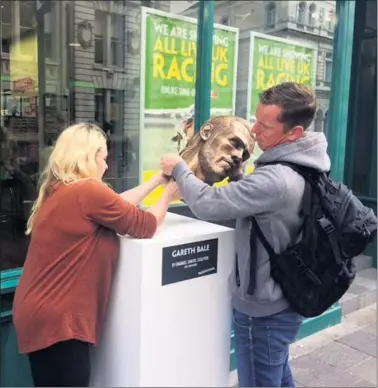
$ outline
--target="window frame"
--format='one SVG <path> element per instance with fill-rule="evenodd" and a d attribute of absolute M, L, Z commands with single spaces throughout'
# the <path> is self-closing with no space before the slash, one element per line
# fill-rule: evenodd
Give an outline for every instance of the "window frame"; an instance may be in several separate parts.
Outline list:
<path fill-rule="evenodd" d="M 307 5 L 305 1 L 301 1 L 297 6 L 297 23 L 301 25 L 305 25 Z"/>
<path fill-rule="evenodd" d="M 316 15 L 317 8 L 315 3 L 311 3 L 308 8 L 308 26 L 311 27 L 315 27 L 316 25 L 316 17 L 313 15 Z"/>
<path fill-rule="evenodd" d="M 276 12 L 277 8 L 275 3 L 274 2 L 270 2 L 270 3 L 266 5 L 265 10 L 265 27 L 268 28 L 275 28 L 276 24 Z"/>
<path fill-rule="evenodd" d="M 95 56 L 94 64 L 97 66 L 116 69 L 123 69 L 125 62 L 125 50 L 115 50 L 120 56 L 114 56 L 113 48 L 114 44 L 119 45 L 123 48 L 125 47 L 126 37 L 125 23 L 126 23 L 125 15 L 113 12 L 111 10 L 95 9 L 95 24 L 96 22 L 96 13 L 99 13 L 103 15 L 104 21 L 103 19 L 104 27 L 103 36 L 94 34 Z M 102 62 L 96 62 L 96 43 L 101 40 L 102 52 Z M 121 19 L 115 23 L 120 26 L 120 28 L 116 27 L 116 31 L 120 31 L 120 36 L 113 36 L 114 26 L 114 22 L 116 18 Z M 119 5 L 123 5 L 120 2 Z M 96 27 L 94 29 L 96 32 Z"/>

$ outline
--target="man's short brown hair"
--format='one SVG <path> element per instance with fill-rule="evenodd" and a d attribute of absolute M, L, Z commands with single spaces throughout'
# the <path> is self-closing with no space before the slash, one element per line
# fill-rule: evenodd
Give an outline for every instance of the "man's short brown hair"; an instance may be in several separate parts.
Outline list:
<path fill-rule="evenodd" d="M 260 103 L 266 105 L 276 105 L 280 106 L 282 110 L 278 120 L 284 124 L 285 132 L 296 126 L 302 126 L 306 130 L 309 128 L 314 118 L 316 110 L 316 98 L 314 90 L 310 87 L 303 84 L 292 82 L 285 82 L 272 87 L 260 93 Z"/>

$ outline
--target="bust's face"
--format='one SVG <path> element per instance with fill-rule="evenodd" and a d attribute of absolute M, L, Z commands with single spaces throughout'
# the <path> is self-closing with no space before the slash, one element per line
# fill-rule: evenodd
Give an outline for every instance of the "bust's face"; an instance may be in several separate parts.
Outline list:
<path fill-rule="evenodd" d="M 212 183 L 218 182 L 228 177 L 235 178 L 243 173 L 244 164 L 249 158 L 254 148 L 255 143 L 254 138 L 251 132 L 251 126 L 246 120 L 233 116 L 220 116 L 210 120 L 202 126 L 200 132 L 197 136 L 201 136 L 203 141 L 200 143 L 198 153 L 199 167 L 207 182 Z"/>

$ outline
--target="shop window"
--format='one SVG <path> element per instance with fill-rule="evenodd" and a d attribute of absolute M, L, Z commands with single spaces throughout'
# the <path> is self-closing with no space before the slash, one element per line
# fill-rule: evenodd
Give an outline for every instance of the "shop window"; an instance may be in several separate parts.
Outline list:
<path fill-rule="evenodd" d="M 123 187 L 118 187 L 118 177 L 119 179 L 123 167 L 124 147 L 124 120 L 123 116 L 124 98 L 124 92 L 121 90 L 97 89 L 95 91 L 95 120 L 106 133 L 108 137 L 108 169 L 104 178 L 110 183 L 119 191 L 121 191 Z"/>
<path fill-rule="evenodd" d="M 276 5 L 273 3 L 271 3 L 267 5 L 266 10 L 266 16 L 265 23 L 266 27 L 273 28 L 275 27 L 276 19 Z"/>
<path fill-rule="evenodd" d="M 356 124 L 354 128 L 354 154 L 352 172 L 353 170 L 351 188 L 357 193 L 364 196 L 371 196 L 376 195 L 376 186 L 374 189 L 372 180 L 370 177 L 371 171 L 374 167 L 373 158 L 377 151 L 376 146 L 376 118 L 377 88 L 376 90 L 377 74 L 377 38 L 362 39 L 359 53 L 360 59 L 360 67 L 358 70 L 358 81 L 356 87 L 356 96 L 357 96 L 354 114 L 355 118 L 354 121 Z"/>
<path fill-rule="evenodd" d="M 152 106 L 145 103 L 144 112 L 140 111 L 141 97 L 145 91 L 140 90 L 141 78 L 148 79 L 151 73 L 148 65 L 154 56 L 151 50 L 140 41 L 141 27 L 141 5 L 169 12 L 168 19 L 176 12 L 172 11 L 177 1 L 113 1 L 0 0 L 1 48 L 2 54 L 0 108 L 0 266 L 2 271 L 22 267 L 27 253 L 29 237 L 25 236 L 25 229 L 32 205 L 37 196 L 37 183 L 52 151 L 57 137 L 63 128 L 74 122 L 97 122 L 109 133 L 109 170 L 106 177 L 116 191 L 132 188 L 144 179 L 148 174 L 158 172 L 159 156 L 176 150 L 175 143 L 171 140 L 182 121 L 182 107 L 189 112 L 194 103 L 195 91 L 195 78 L 190 82 L 182 79 L 182 90 L 191 95 L 176 98 L 162 92 L 157 82 L 150 84 L 153 97 Z M 196 9 L 190 28 L 193 32 L 193 47 L 191 57 L 195 51 L 197 27 L 195 20 L 197 13 Z M 139 131 L 145 134 L 143 156 L 139 157 Z M 172 18 L 172 26 L 180 29 L 184 24 L 181 19 Z M 195 75 L 195 65 L 187 68 L 189 77 Z M 224 89 L 217 88 L 212 95 L 221 97 Z M 142 66 L 141 50 L 146 53 L 146 60 Z M 227 76 L 234 76 L 235 63 Z M 170 57 L 170 53 L 163 53 L 167 64 Z M 172 90 L 175 83 L 165 80 Z M 176 117 L 172 117 L 171 110 L 178 112 Z M 156 36 L 150 36 L 150 42 L 156 41 Z M 78 35 L 79 24 L 85 22 Z M 230 53 L 226 60 L 235 60 Z"/>
<path fill-rule="evenodd" d="M 377 1 L 375 0 L 369 0 L 367 1 L 366 2 L 365 23 L 365 33 L 377 33 Z"/>

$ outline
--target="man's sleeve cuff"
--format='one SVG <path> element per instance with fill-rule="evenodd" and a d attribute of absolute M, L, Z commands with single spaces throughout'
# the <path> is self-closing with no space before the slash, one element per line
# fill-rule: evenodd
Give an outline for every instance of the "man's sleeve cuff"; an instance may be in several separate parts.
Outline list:
<path fill-rule="evenodd" d="M 172 172 L 172 175 L 175 180 L 177 180 L 183 173 L 188 172 L 192 172 L 184 161 L 181 161 L 175 166 Z"/>

